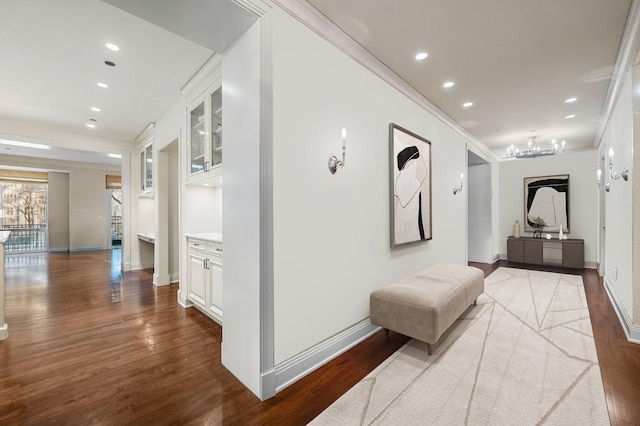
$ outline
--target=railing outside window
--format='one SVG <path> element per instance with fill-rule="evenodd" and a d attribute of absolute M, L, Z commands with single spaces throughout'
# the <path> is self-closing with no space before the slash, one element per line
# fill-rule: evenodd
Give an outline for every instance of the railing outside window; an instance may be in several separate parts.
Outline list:
<path fill-rule="evenodd" d="M 112 216 L 111 223 L 111 237 L 113 245 L 120 245 L 122 238 L 122 216 Z"/>
<path fill-rule="evenodd" d="M 27 225 L 4 225 L 1 229 L 11 231 L 10 237 L 5 244 L 5 249 L 6 253 L 44 252 L 48 250 L 47 235 L 46 224 L 29 226 Z"/>

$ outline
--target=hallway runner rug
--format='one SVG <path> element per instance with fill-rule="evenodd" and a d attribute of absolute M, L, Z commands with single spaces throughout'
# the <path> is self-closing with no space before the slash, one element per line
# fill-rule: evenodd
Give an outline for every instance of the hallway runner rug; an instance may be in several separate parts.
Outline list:
<path fill-rule="evenodd" d="M 485 292 L 478 300 L 478 305 L 470 307 L 439 340 L 431 357 L 427 353 L 426 344 L 413 339 L 404 346 L 312 421 L 312 425 L 573 425 L 607 425 L 609 420 L 583 284 L 581 276 L 516 269 L 502 267 L 485 279 Z"/>

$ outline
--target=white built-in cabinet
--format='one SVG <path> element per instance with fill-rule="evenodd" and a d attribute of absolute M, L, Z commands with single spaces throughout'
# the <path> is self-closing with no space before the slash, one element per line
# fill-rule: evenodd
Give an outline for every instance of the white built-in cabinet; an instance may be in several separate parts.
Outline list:
<path fill-rule="evenodd" d="M 137 140 L 138 144 L 139 172 L 139 192 L 140 196 L 153 196 L 153 132 L 155 125 L 154 123 L 150 123 L 140 135 Z"/>
<path fill-rule="evenodd" d="M 187 183 L 197 183 L 203 180 L 214 183 L 221 181 L 222 171 L 222 93 L 219 79 L 213 85 L 189 104 L 187 117 L 188 123 L 188 154 Z"/>
<path fill-rule="evenodd" d="M 222 241 L 206 240 L 201 238 L 187 237 L 188 252 L 186 292 L 188 301 L 217 322 L 222 325 L 223 312 L 222 275 Z"/>

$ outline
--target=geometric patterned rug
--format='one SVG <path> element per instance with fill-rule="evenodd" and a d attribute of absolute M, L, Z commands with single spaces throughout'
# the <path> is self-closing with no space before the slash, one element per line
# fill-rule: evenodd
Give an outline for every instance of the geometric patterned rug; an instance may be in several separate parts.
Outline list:
<path fill-rule="evenodd" d="M 433 355 L 428 355 L 425 343 L 413 339 L 404 346 L 317 417 L 312 425 L 530 425 L 607 425 L 609 420 L 583 284 L 581 276 L 508 268 L 501 267 L 485 279 L 485 293 L 478 298 L 478 305 L 469 308 L 433 347 Z"/>

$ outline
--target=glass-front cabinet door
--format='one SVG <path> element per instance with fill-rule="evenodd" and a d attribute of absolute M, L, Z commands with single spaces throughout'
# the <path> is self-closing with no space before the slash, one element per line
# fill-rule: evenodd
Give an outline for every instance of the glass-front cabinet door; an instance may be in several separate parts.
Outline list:
<path fill-rule="evenodd" d="M 205 171 L 205 163 L 207 160 L 205 157 L 205 145 L 207 129 L 206 130 L 205 113 L 205 103 L 203 100 L 190 110 L 190 174 L 193 175 Z"/>
<path fill-rule="evenodd" d="M 141 195 L 149 195 L 153 189 L 153 177 L 152 173 L 153 167 L 153 143 L 149 143 L 139 149 L 139 159 L 140 169 L 139 188 Z"/>
<path fill-rule="evenodd" d="M 211 104 L 211 166 L 214 167 L 222 163 L 222 103 L 221 88 L 219 88 L 212 93 L 210 98 Z"/>
<path fill-rule="evenodd" d="M 144 169 L 145 171 L 145 190 L 149 190 L 153 188 L 153 177 L 152 173 L 153 167 L 153 147 L 151 143 L 145 147 L 145 165 Z"/>

